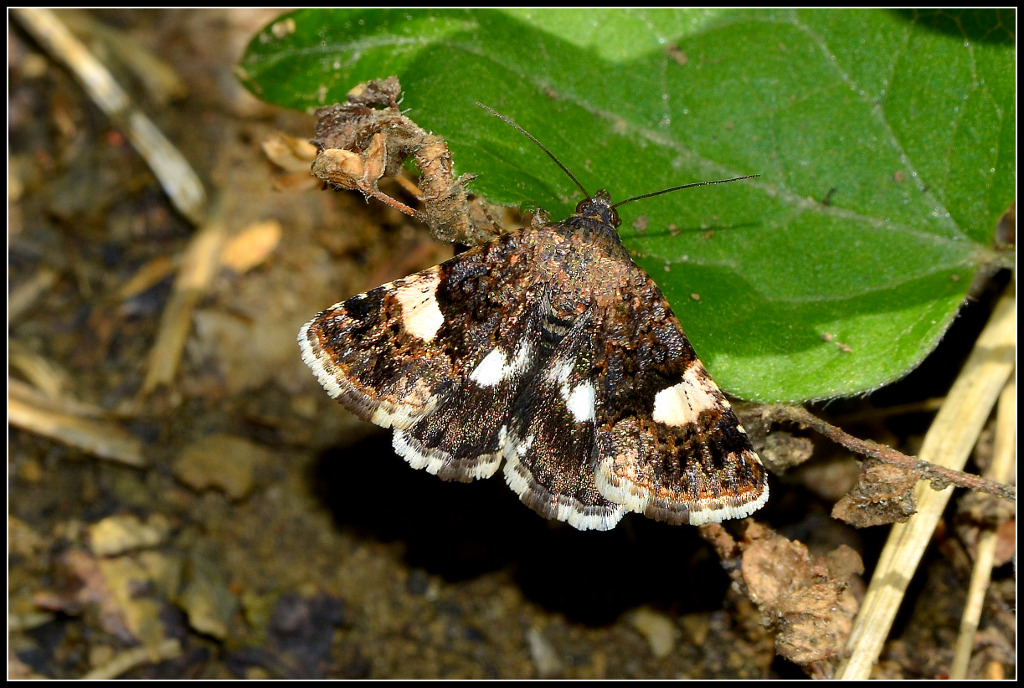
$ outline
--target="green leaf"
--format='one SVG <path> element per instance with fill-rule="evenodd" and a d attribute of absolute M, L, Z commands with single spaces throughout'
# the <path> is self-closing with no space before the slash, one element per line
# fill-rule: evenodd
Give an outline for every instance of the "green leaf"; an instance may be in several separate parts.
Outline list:
<path fill-rule="evenodd" d="M 447 138 L 458 171 L 477 173 L 472 189 L 496 202 L 544 207 L 557 219 L 570 214 L 581 193 L 530 141 L 474 105 L 478 100 L 513 118 L 548 146 L 591 192 L 603 186 L 618 200 L 684 183 L 761 173 L 758 179 L 668 194 L 623 206 L 622 240 L 661 286 L 702 358 L 723 388 L 738 396 L 763 401 L 808 400 L 863 393 L 906 374 L 934 347 L 954 317 L 978 269 L 993 258 L 992 232 L 1015 195 L 1015 18 L 1012 11 L 760 10 L 306 10 L 292 13 L 254 37 L 240 66 L 249 89 L 269 102 L 304 110 L 343 100 L 348 89 L 362 81 L 397 74 L 405 91 L 403 107 L 418 124 Z"/>

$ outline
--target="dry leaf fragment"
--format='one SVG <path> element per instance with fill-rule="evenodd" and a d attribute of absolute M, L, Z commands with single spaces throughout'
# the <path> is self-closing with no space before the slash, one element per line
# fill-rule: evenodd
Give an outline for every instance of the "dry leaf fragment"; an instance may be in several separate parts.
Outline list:
<path fill-rule="evenodd" d="M 914 472 L 894 465 L 871 462 L 866 462 L 857 484 L 851 491 L 837 502 L 833 509 L 832 516 L 859 528 L 907 521 L 916 511 L 913 490 L 919 476 Z"/>
<path fill-rule="evenodd" d="M 279 244 L 282 234 L 282 225 L 275 219 L 265 221 L 252 224 L 225 242 L 220 257 L 221 265 L 241 274 L 263 263 Z"/>
<path fill-rule="evenodd" d="M 437 240 L 474 246 L 494 238 L 497 230 L 492 226 L 482 226 L 472 215 L 465 186 L 474 176 L 454 177 L 450 153 L 443 138 L 428 133 L 401 112 L 398 105 L 402 87 L 394 76 L 361 84 L 348 93 L 347 102 L 322 108 L 317 111 L 317 135 L 313 142 L 320 152 L 313 166 L 313 173 L 337 189 L 353 189 L 423 221 Z M 399 177 L 405 160 L 413 158 L 421 173 L 419 188 L 423 209 L 418 211 L 380 191 L 376 185 L 383 176 Z"/>

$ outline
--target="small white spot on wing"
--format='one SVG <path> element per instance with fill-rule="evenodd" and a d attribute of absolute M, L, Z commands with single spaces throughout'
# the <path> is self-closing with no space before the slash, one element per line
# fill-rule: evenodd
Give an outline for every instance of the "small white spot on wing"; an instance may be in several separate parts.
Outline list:
<path fill-rule="evenodd" d="M 440 269 L 436 267 L 422 273 L 406 278 L 401 285 L 393 285 L 393 295 L 402 308 L 402 324 L 407 332 L 427 342 L 433 339 L 444 322 L 436 297 L 436 291 L 440 281 Z"/>
<path fill-rule="evenodd" d="M 587 381 L 573 388 L 565 400 L 568 408 L 576 422 L 580 423 L 593 422 L 596 416 L 595 397 L 595 388 L 591 382 Z"/>
<path fill-rule="evenodd" d="M 491 387 L 497 385 L 503 378 L 503 373 L 506 363 L 506 358 L 500 350 L 495 348 L 479 363 L 470 375 L 470 380 L 483 387 Z"/>
<path fill-rule="evenodd" d="M 483 387 L 493 387 L 504 381 L 521 374 L 528 366 L 534 352 L 529 342 L 525 340 L 518 345 L 513 361 L 508 361 L 504 353 L 497 348 L 493 349 L 477 365 L 469 376 L 470 380 Z"/>
<path fill-rule="evenodd" d="M 698 417 L 701 412 L 730 406 L 728 402 L 722 397 L 714 383 L 698 361 L 687 369 L 681 381 L 675 385 L 662 390 L 656 394 L 652 416 L 652 420 L 671 426 L 681 426 L 698 422 Z"/>
<path fill-rule="evenodd" d="M 571 387 L 569 381 L 574 371 L 575 364 L 573 360 L 558 359 L 550 366 L 545 375 L 546 380 L 558 386 L 559 394 L 577 423 L 594 422 L 596 414 L 595 399 L 596 395 L 594 385 L 589 380 Z"/>

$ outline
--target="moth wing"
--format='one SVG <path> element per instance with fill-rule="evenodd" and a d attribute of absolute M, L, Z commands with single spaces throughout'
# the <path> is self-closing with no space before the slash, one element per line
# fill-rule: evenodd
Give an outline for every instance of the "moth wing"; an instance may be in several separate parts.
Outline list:
<path fill-rule="evenodd" d="M 695 354 L 678 321 L 657 286 L 644 274 L 648 283 L 629 304 L 629 317 L 616 320 L 630 323 L 629 328 L 601 328 L 606 338 L 594 366 L 600 371 L 597 391 L 597 451 L 596 485 L 602 496 L 626 508 L 672 524 L 688 523 L 695 525 L 748 516 L 762 506 L 768 499 L 767 474 L 730 405 Z"/>
<path fill-rule="evenodd" d="M 504 426 L 523 375 L 532 361 L 532 341 L 535 336 L 538 301 L 529 295 L 531 258 L 532 245 L 522 242 L 522 232 L 509 232 L 490 243 L 465 252 L 439 265 L 353 297 L 321 312 L 298 332 L 302 356 L 327 392 L 361 418 L 395 430 L 394 447 L 414 466 L 448 479 L 467 480 L 492 475 L 500 462 L 499 430 Z"/>
<path fill-rule="evenodd" d="M 595 435 L 596 404 L 594 383 L 591 378 L 594 349 L 594 321 L 592 308 L 572 325 L 550 355 L 540 357 L 539 369 L 526 383 L 516 402 L 504 444 L 504 473 L 506 482 L 525 504 L 544 517 L 564 521 L 581 530 L 608 530 L 616 525 L 625 512 L 621 506 L 607 499 L 598 491 L 595 481 L 596 452 Z"/>

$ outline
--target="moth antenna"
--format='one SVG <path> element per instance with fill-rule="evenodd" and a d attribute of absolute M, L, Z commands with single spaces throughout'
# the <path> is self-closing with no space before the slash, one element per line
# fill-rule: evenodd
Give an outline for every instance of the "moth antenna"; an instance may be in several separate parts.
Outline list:
<path fill-rule="evenodd" d="M 542 143 L 530 133 L 510 118 L 496 111 L 492 108 L 477 101 L 476 105 L 484 109 L 494 116 L 502 120 L 528 138 L 553 160 L 558 166 L 579 188 L 587 198 L 591 198 L 591 195 L 566 166 L 562 164 L 556 156 Z"/>
<path fill-rule="evenodd" d="M 726 183 L 759 177 L 761 174 L 754 174 L 728 179 L 697 182 L 673 187 L 666 189 L 640 195 L 614 203 L 611 207 L 615 208 L 627 203 L 684 189 L 701 186 Z"/>

